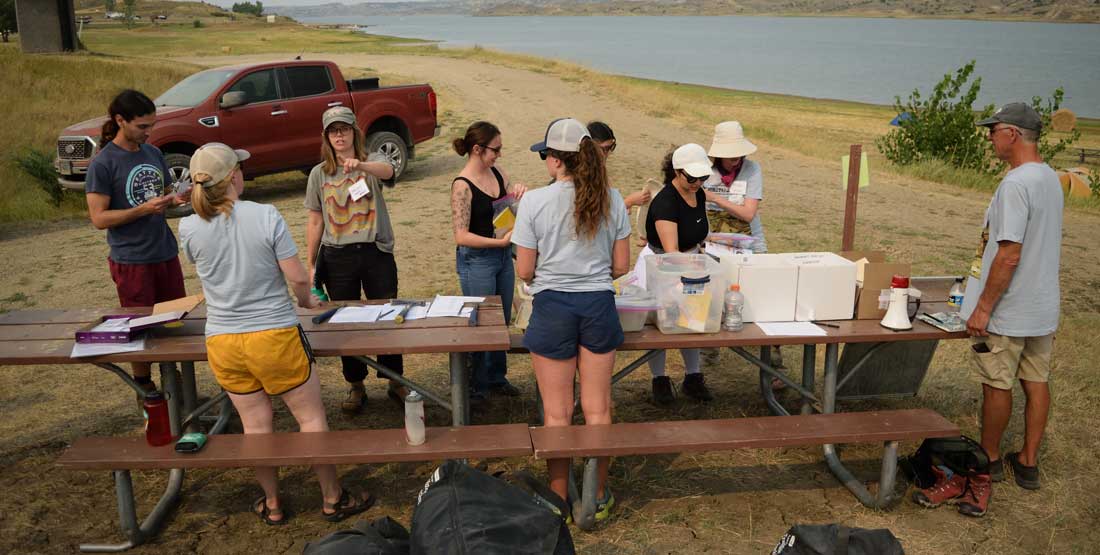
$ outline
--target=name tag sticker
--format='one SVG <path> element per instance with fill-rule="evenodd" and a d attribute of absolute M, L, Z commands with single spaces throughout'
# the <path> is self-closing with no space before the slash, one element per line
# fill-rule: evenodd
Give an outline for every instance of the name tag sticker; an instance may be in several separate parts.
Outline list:
<path fill-rule="evenodd" d="M 349 192 L 353 201 L 357 201 L 370 194 L 370 190 L 365 180 L 361 178 L 349 188 Z"/>
<path fill-rule="evenodd" d="M 730 186 L 729 191 L 729 195 L 733 196 L 734 195 L 744 196 L 747 191 L 747 181 L 743 180 L 735 180 Z"/>

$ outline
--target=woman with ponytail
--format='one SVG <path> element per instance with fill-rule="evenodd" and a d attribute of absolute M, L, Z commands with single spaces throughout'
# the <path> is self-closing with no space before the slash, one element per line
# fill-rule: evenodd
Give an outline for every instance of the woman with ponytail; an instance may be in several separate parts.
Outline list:
<path fill-rule="evenodd" d="M 532 315 L 523 342 L 531 354 L 544 410 L 544 423 L 547 427 L 572 425 L 574 376 L 580 371 L 581 403 L 586 425 L 611 424 L 611 376 L 617 347 L 625 340 L 615 306 L 613 279 L 628 272 L 630 221 L 621 195 L 609 188 L 603 154 L 582 123 L 574 119 L 560 119 L 550 123 L 543 141 L 530 147 L 541 156 L 553 181 L 549 186 L 528 192 L 520 207 L 512 240 L 517 247 L 516 275 L 529 284 L 534 297 Z M 606 520 L 615 501 L 607 485 L 609 458 L 601 458 L 598 465 L 597 520 Z M 548 461 L 551 489 L 566 500 L 570 459 L 552 459 Z"/>
<path fill-rule="evenodd" d="M 310 294 L 310 280 L 283 217 L 274 206 L 239 200 L 245 184 L 240 164 L 249 158 L 248 152 L 211 142 L 197 150 L 191 158 L 190 171 L 194 186 L 190 195 L 195 214 L 181 220 L 179 226 L 182 250 L 194 265 L 203 287 L 207 308 L 205 332 L 208 361 L 217 382 L 227 392 L 242 420 L 245 434 L 273 433 L 271 396 L 281 397 L 297 421 L 301 432 L 326 432 L 328 428 L 317 374 L 312 373 L 312 355 L 287 289 L 288 281 L 302 308 L 317 308 L 320 302 Z M 366 494 L 352 494 L 339 485 L 334 465 L 313 465 L 323 493 L 322 518 L 336 522 L 369 508 L 374 499 Z M 255 473 L 264 493 L 250 508 L 268 525 L 284 525 L 288 519 L 278 496 L 277 468 L 257 466 Z"/>
<path fill-rule="evenodd" d="M 494 226 L 494 202 L 511 194 L 517 202 L 527 190 L 525 186 L 511 181 L 503 170 L 495 165 L 501 156 L 502 138 L 499 129 L 490 122 L 479 121 L 469 126 L 464 136 L 453 140 L 452 147 L 459 156 L 467 156 L 466 166 L 451 183 L 451 200 L 454 236 L 456 245 L 456 267 L 463 295 L 472 296 L 500 295 L 503 303 L 506 323 L 510 323 L 515 278 L 510 241 L 512 230 L 497 230 Z M 507 367 L 506 352 L 473 352 L 473 377 L 471 385 L 471 400 L 486 400 L 491 394 L 518 396 L 521 392 L 506 379 Z"/>

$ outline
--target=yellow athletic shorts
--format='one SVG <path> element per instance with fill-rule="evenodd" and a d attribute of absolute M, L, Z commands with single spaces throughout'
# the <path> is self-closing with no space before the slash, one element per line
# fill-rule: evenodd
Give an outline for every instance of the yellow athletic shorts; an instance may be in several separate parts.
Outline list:
<path fill-rule="evenodd" d="M 208 362 L 219 384 L 228 392 L 241 395 L 253 393 L 263 390 L 272 395 L 281 395 L 303 384 L 309 379 L 311 370 L 310 363 L 297 327 L 289 327 L 245 333 L 216 335 L 206 338 L 206 343 Z"/>
<path fill-rule="evenodd" d="M 1051 356 L 1053 344 L 1054 334 L 1035 337 L 1011 337 L 991 334 L 987 337 L 972 338 L 973 354 L 976 364 L 980 381 L 997 389 L 1011 390 L 1017 379 L 1035 382 L 1049 382 Z M 989 350 L 979 347 L 982 343 Z"/>

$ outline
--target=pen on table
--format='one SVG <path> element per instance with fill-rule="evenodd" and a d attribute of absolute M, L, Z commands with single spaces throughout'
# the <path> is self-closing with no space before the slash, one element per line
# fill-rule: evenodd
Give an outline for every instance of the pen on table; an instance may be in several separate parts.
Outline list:
<path fill-rule="evenodd" d="M 815 325 L 839 329 L 841 327 L 837 324 L 829 323 L 825 322 L 814 322 Z"/>
<path fill-rule="evenodd" d="M 336 307 L 328 310 L 318 315 L 314 316 L 311 320 L 313 324 L 317 325 L 321 324 L 325 322 L 329 319 L 338 311 L 340 307 Z"/>

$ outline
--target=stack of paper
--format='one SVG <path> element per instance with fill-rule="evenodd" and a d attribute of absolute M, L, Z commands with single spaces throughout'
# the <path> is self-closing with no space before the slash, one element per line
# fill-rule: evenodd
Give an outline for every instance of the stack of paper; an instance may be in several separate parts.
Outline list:
<path fill-rule="evenodd" d="M 372 323 L 377 321 L 381 313 L 383 305 L 369 305 L 367 306 L 348 306 L 340 308 L 328 321 L 330 323 Z"/>
<path fill-rule="evenodd" d="M 479 303 L 485 301 L 484 297 L 458 296 L 447 296 L 437 295 L 434 299 L 427 311 L 426 317 L 452 317 L 468 315 L 473 309 L 463 310 L 464 305 L 468 303 Z"/>
<path fill-rule="evenodd" d="M 70 358 L 76 358 L 138 351 L 145 350 L 145 337 L 143 336 L 127 343 L 74 343 Z"/>
<path fill-rule="evenodd" d="M 767 323 L 759 322 L 755 324 L 767 335 L 772 336 L 823 336 L 828 335 L 826 331 L 820 327 L 810 322 L 769 322 Z"/>

